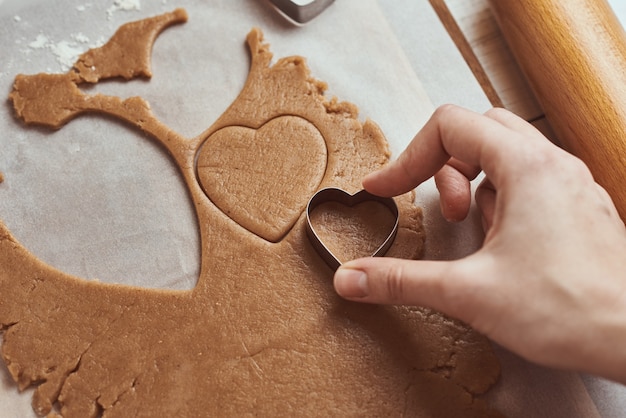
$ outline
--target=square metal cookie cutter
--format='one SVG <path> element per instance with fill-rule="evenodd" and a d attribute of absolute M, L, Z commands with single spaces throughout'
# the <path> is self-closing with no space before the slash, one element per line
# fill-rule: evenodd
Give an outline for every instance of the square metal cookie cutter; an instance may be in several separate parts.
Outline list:
<path fill-rule="evenodd" d="M 294 21 L 301 24 L 306 23 L 314 18 L 324 11 L 335 0 L 269 0 L 288 17 Z"/>
<path fill-rule="evenodd" d="M 387 198 L 374 195 L 364 190 L 362 190 L 352 195 L 341 189 L 337 188 L 325 188 L 320 190 L 312 196 L 307 205 L 306 211 L 307 225 L 307 235 L 312 245 L 325 262 L 335 271 L 342 263 L 332 251 L 325 245 L 317 234 L 311 222 L 310 216 L 313 210 L 322 203 L 335 202 L 351 207 L 363 202 L 372 201 L 380 203 L 387 207 L 395 218 L 394 226 L 383 243 L 370 255 L 373 257 L 382 256 L 386 253 L 393 243 L 396 237 L 399 223 L 399 213 L 398 208 L 393 198 Z"/>

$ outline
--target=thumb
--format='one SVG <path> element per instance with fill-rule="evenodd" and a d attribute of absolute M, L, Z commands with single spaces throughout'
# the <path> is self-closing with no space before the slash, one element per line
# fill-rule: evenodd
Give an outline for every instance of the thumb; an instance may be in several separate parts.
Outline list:
<path fill-rule="evenodd" d="M 454 316 L 458 316 L 460 305 L 469 303 L 463 300 L 465 295 L 473 293 L 468 287 L 473 281 L 463 280 L 462 275 L 456 274 L 458 261 L 432 261 L 396 259 L 387 257 L 371 257 L 354 260 L 343 264 L 336 272 L 334 276 L 334 286 L 337 293 L 344 298 L 355 301 L 371 303 L 409 305 L 428 307 Z"/>

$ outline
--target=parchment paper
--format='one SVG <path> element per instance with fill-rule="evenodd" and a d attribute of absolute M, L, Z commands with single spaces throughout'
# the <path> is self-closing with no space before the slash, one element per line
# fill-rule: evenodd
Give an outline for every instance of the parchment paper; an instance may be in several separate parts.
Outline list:
<path fill-rule="evenodd" d="M 7 97 L 16 73 L 59 72 L 67 70 L 69 50 L 80 52 L 105 42 L 120 24 L 184 6 L 189 14 L 189 23 L 167 29 L 156 41 L 153 53 L 153 77 L 151 81 L 105 82 L 90 90 L 126 97 L 140 95 L 149 101 L 157 117 L 187 137 L 194 136 L 207 129 L 235 98 L 246 78 L 250 58 L 243 40 L 252 26 L 261 26 L 276 58 L 294 54 L 306 56 L 313 75 L 329 83 L 329 95 L 358 104 L 363 118 L 372 118 L 384 129 L 395 156 L 403 149 L 432 112 L 433 105 L 416 74 L 441 70 L 429 66 L 446 63 L 434 56 L 422 62 L 414 51 L 407 56 L 407 43 L 396 36 L 414 30 L 425 45 L 441 27 L 426 2 L 415 2 L 408 10 L 424 10 L 411 28 L 390 23 L 389 1 L 361 0 L 339 0 L 307 26 L 296 26 L 284 20 L 267 1 L 252 0 L 195 1 L 187 0 L 91 2 L 87 0 L 37 1 L 12 1 L 0 2 L 0 95 Z M 0 109 L 0 170 L 6 178 L 0 186 L 0 216 L 20 242 L 41 259 L 66 272 L 85 278 L 150 287 L 193 288 L 199 271 L 199 246 L 196 219 L 178 172 L 163 151 L 140 134 L 109 118 L 81 116 L 57 132 L 36 128 L 27 128 L 14 118 L 9 104 L 5 101 Z M 529 364 L 504 350 L 497 349 L 503 361 L 503 379 L 489 397 L 495 405 L 510 416 L 593 416 L 598 414 L 578 375 L 552 371 Z M 483 236 L 475 210 L 465 223 L 450 226 L 439 215 L 437 193 L 431 181 L 418 188 L 418 203 L 424 207 L 428 234 L 427 258 L 450 259 L 467 255 L 479 247 Z M 34 416 L 30 406 L 30 391 L 20 396 L 3 364 L 0 370 L 0 417 Z"/>

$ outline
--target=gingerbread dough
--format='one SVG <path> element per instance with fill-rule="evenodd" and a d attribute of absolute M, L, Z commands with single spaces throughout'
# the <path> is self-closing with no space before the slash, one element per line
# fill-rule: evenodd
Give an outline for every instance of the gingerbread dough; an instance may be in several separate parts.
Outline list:
<path fill-rule="evenodd" d="M 124 25 L 104 47 L 85 53 L 68 74 L 18 75 L 10 97 L 18 116 L 26 122 L 58 129 L 83 112 L 105 112 L 143 131 L 170 153 L 186 183 L 198 217 L 202 244 L 201 271 L 197 286 L 191 291 L 156 290 L 101 283 L 69 276 L 38 260 L 17 242 L 4 225 L 0 225 L 0 324 L 4 333 L 2 356 L 20 389 L 35 385 L 33 408 L 41 415 L 59 413 L 66 417 L 127 416 L 286 416 L 497 416 L 478 396 L 493 386 L 500 368 L 487 340 L 466 327 L 435 312 L 421 308 L 360 305 L 340 299 L 332 289 L 332 273 L 311 246 L 306 237 L 304 208 L 312 193 L 323 187 L 340 187 L 355 193 L 363 175 L 387 163 L 389 154 L 383 134 L 372 121 L 359 122 L 355 105 L 324 98 L 325 84 L 310 77 L 303 57 L 287 57 L 271 65 L 271 55 L 259 29 L 252 29 L 247 38 L 252 59 L 249 77 L 239 97 L 209 129 L 194 138 L 184 138 L 157 120 L 143 99 L 84 94 L 77 86 L 111 77 L 150 76 L 149 55 L 155 36 L 167 26 L 187 20 L 183 10 Z M 414 206 L 412 193 L 399 197 L 400 232 L 389 254 L 400 257 L 419 257 L 424 240 L 420 210 Z M 330 205 L 317 216 L 342 246 L 373 239 L 377 232 L 367 232 L 367 221 L 354 221 Z M 374 226 L 376 209 L 366 209 L 356 219 L 369 219 Z"/>

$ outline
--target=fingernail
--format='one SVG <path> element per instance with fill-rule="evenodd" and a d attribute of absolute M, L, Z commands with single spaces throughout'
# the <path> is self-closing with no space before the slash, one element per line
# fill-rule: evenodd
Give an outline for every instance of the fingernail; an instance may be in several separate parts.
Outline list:
<path fill-rule="evenodd" d="M 334 276 L 334 283 L 335 289 L 340 296 L 347 298 L 363 298 L 369 295 L 367 276 L 362 270 L 353 269 L 344 267 L 337 270 Z"/>

